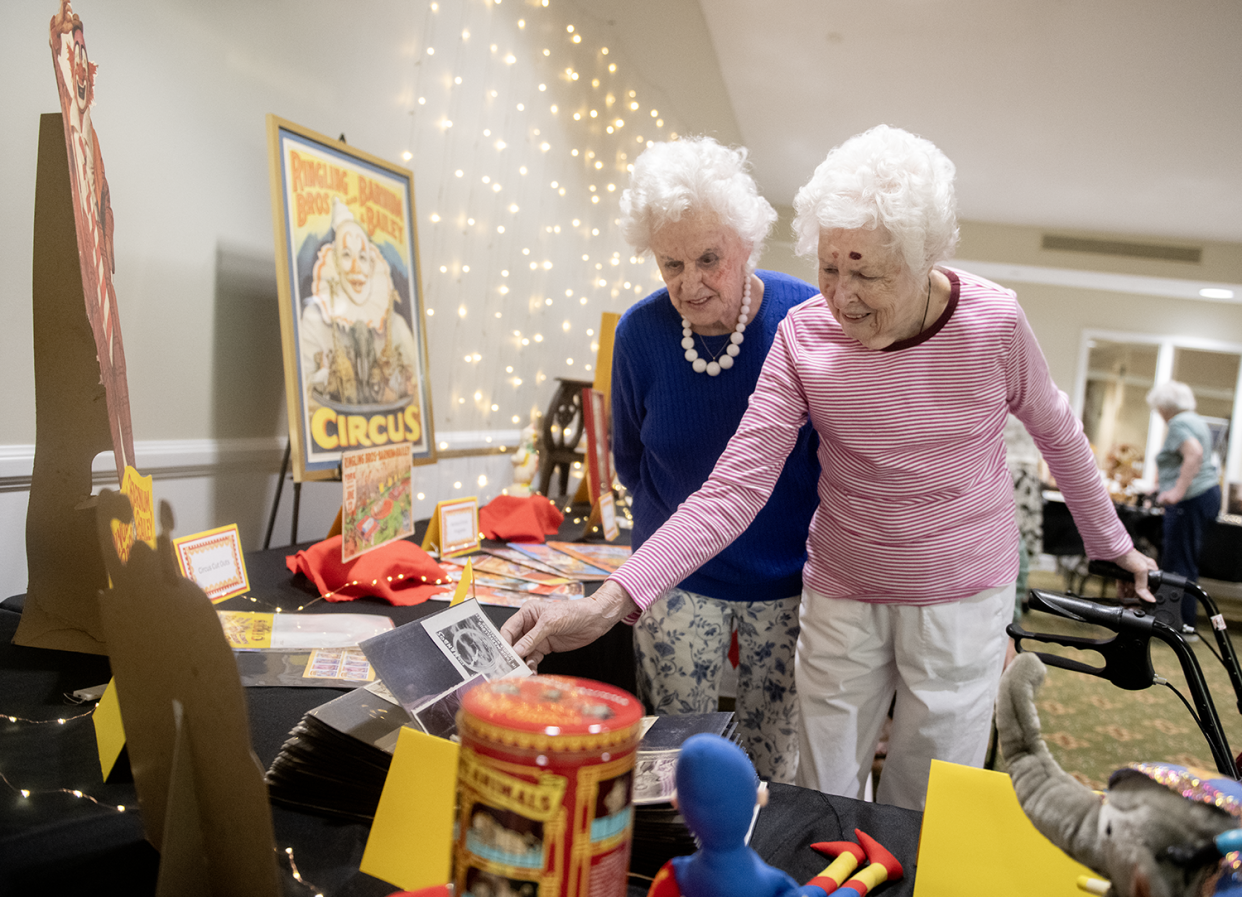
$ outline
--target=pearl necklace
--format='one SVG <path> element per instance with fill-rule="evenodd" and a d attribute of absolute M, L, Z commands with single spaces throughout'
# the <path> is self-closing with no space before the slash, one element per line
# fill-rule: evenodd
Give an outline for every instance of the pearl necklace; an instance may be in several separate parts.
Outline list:
<path fill-rule="evenodd" d="M 733 366 L 734 360 L 740 353 L 740 345 L 744 340 L 744 333 L 749 316 L 751 297 L 751 278 L 748 274 L 745 283 L 738 321 L 723 354 L 709 362 L 700 357 L 694 346 L 694 335 L 690 322 L 683 316 L 681 320 L 683 332 L 682 348 L 686 350 L 684 354 L 685 359 L 691 363 L 694 371 L 714 377 Z M 704 352 L 708 351 L 704 340 Z"/>

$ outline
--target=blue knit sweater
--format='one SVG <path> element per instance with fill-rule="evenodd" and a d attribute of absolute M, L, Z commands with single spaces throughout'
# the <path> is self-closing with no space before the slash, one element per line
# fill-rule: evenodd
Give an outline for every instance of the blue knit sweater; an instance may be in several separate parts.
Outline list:
<path fill-rule="evenodd" d="M 714 377 L 694 372 L 681 347 L 682 326 L 665 288 L 636 303 L 621 318 L 615 335 L 612 384 L 613 448 L 618 476 L 632 497 L 634 520 L 632 544 L 637 549 L 708 476 L 743 415 L 778 326 L 788 310 L 818 293 L 817 288 L 782 273 L 757 270 L 765 288 L 757 315 L 749 322 L 734 366 Z M 721 600 L 750 601 L 784 598 L 800 594 L 809 522 L 818 502 L 818 437 L 808 423 L 803 428 L 767 505 L 741 537 L 680 584 L 681 588 Z M 700 356 L 710 359 L 728 343 L 729 335 L 696 338 Z"/>

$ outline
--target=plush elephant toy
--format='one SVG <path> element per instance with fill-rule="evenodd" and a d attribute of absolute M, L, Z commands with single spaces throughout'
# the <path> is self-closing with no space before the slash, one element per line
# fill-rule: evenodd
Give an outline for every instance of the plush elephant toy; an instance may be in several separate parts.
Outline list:
<path fill-rule="evenodd" d="M 997 723 L 1001 746 L 1021 808 L 1037 829 L 1065 853 L 1111 881 L 1110 897 L 1205 897 L 1209 895 L 1242 895 L 1242 864 L 1235 845 L 1242 827 L 1242 789 L 1237 781 L 1213 773 L 1165 764 L 1134 764 L 1113 774 L 1104 795 L 1093 791 L 1060 769 L 1042 739 L 1034 697 L 1045 676 L 1045 665 L 1032 653 L 1019 654 L 1002 678 L 997 704 Z"/>

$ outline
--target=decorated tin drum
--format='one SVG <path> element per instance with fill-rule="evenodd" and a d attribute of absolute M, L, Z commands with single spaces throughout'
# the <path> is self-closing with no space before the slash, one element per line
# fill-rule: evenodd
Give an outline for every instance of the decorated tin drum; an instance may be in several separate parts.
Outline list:
<path fill-rule="evenodd" d="M 482 683 L 465 695 L 457 722 L 461 743 L 459 770 L 459 826 L 455 857 L 456 894 L 467 897 L 621 897 L 626 894 L 632 824 L 631 800 L 635 754 L 640 737 L 641 703 L 623 690 L 588 680 L 554 676 L 533 676 Z"/>

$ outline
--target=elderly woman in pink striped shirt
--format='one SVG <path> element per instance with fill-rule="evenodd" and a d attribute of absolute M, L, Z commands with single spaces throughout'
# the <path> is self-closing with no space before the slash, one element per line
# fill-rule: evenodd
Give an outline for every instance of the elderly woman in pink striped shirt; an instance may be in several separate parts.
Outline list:
<path fill-rule="evenodd" d="M 853 797 L 863 797 L 882 723 L 895 697 L 888 755 L 876 796 L 881 802 L 920 809 L 932 758 L 978 766 L 984 760 L 993 704 L 1008 645 L 1005 626 L 1012 618 L 1019 539 L 1002 435 L 1008 412 L 1023 421 L 1059 482 L 1091 557 L 1115 561 L 1135 574 L 1135 590 L 1150 601 L 1145 574 L 1155 564 L 1135 550 L 1104 488 L 1080 424 L 1052 377 L 1013 291 L 943 264 L 957 242 L 954 166 L 934 144 L 899 129 L 879 125 L 833 149 L 795 199 L 797 251 L 818 256 L 820 294 L 790 311 L 778 330 L 745 416 L 710 477 L 590 601 L 525 606 L 503 629 L 519 653 L 536 663 L 545 653 L 586 645 L 621 619 L 631 623 L 651 601 L 738 536 L 762 507 L 801 425 L 809 418 L 820 435 L 820 504 L 810 526 L 796 670 L 801 715 L 799 785 Z"/>

